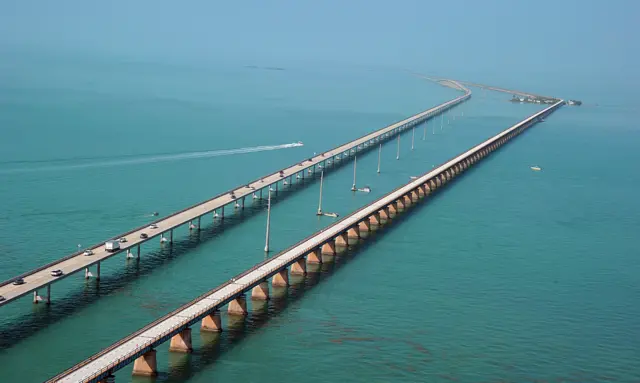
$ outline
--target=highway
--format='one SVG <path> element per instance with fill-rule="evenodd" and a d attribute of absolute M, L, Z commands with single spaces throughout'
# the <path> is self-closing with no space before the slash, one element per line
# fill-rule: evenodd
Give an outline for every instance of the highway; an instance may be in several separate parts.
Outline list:
<path fill-rule="evenodd" d="M 253 288 L 324 244 L 332 240 L 389 205 L 433 180 L 445 174 L 459 174 L 459 169 L 465 169 L 518 134 L 536 123 L 564 104 L 561 100 L 468 150 L 364 207 L 348 215 L 324 229 L 313 234 L 267 260 L 266 260 L 166 315 L 86 360 L 53 378 L 47 382 L 97 382 L 115 372 L 197 322 Z"/>
<path fill-rule="evenodd" d="M 423 122 L 432 117 L 468 99 L 472 92 L 458 84 L 459 88 L 464 94 L 440 105 L 378 130 L 311 158 L 243 185 L 222 193 L 210 199 L 152 222 L 158 227 L 153 229 L 148 226 L 139 227 L 124 233 L 116 235 L 90 247 L 94 255 L 85 256 L 80 251 L 29 271 L 0 283 L 0 296 L 4 298 L 0 302 L 0 306 L 5 305 L 29 293 L 34 293 L 34 302 L 39 289 L 46 289 L 45 301 L 49 303 L 51 299 L 51 285 L 57 281 L 96 265 L 96 272 L 98 279 L 100 274 L 100 262 L 127 251 L 135 252 L 139 255 L 141 245 L 166 233 L 173 235 L 171 230 L 194 221 L 200 223 L 200 218 L 215 211 L 219 211 L 224 218 L 224 207 L 240 202 L 244 206 L 245 196 L 252 200 L 254 194 L 275 185 L 289 177 L 290 182 L 294 182 L 297 174 L 304 176 L 306 170 L 315 170 L 319 166 L 326 167 L 327 160 L 338 161 L 340 157 L 362 150 L 369 150 L 371 143 L 389 138 Z M 110 252 L 105 249 L 105 242 L 126 237 L 127 242 L 123 243 L 118 251 Z M 51 270 L 60 269 L 64 275 L 57 277 L 51 276 Z M 23 278 L 24 284 L 16 285 L 12 282 L 18 278 Z M 139 238 L 142 233 L 148 234 L 148 238 Z M 233 191 L 235 198 L 230 197 Z"/>

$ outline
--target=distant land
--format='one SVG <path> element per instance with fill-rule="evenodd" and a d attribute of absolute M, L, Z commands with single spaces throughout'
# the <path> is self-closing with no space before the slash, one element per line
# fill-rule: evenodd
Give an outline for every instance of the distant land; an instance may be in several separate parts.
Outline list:
<path fill-rule="evenodd" d="M 285 69 L 286 68 L 278 67 L 263 67 L 252 65 L 246 65 L 245 68 L 254 69 L 270 70 L 277 71 L 284 71 Z"/>

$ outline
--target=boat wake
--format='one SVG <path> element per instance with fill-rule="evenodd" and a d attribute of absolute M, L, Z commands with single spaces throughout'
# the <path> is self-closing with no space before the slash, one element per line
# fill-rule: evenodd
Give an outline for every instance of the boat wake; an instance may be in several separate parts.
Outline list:
<path fill-rule="evenodd" d="M 57 171 L 72 170 L 102 167 L 110 167 L 147 164 L 162 162 L 170 162 L 197 159 L 243 154 L 286 149 L 304 146 L 302 142 L 296 142 L 287 144 L 264 146 L 260 146 L 232 149 L 203 151 L 187 152 L 173 154 L 151 155 L 131 157 L 124 159 L 120 159 L 86 162 L 70 164 L 50 165 L 31 167 L 0 169 L 0 174 L 22 173 L 29 172 Z"/>

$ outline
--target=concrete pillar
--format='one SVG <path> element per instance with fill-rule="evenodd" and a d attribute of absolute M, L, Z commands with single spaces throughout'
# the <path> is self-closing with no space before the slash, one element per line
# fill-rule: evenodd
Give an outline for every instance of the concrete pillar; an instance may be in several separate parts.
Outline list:
<path fill-rule="evenodd" d="M 322 254 L 320 249 L 314 249 L 314 250 L 308 253 L 306 258 L 306 262 L 309 264 L 321 264 L 322 262 Z"/>
<path fill-rule="evenodd" d="M 203 332 L 222 332 L 222 327 L 221 320 L 219 311 L 215 309 L 215 311 L 208 315 L 203 318 L 201 322 L 201 326 L 200 331 Z"/>
<path fill-rule="evenodd" d="M 38 295 L 37 290 L 34 290 L 33 293 L 33 303 L 36 304 L 38 303 Z"/>
<path fill-rule="evenodd" d="M 371 227 L 371 225 L 380 226 L 381 224 L 381 217 L 379 212 L 377 213 L 375 213 L 369 217 L 369 221 L 370 225 L 369 227 Z"/>
<path fill-rule="evenodd" d="M 291 265 L 291 274 L 294 275 L 302 275 L 306 274 L 306 262 L 304 257 L 302 257 L 297 260 Z"/>
<path fill-rule="evenodd" d="M 156 350 L 149 350 L 144 354 L 136 359 L 134 363 L 132 375 L 137 376 L 153 376 L 157 375 L 157 371 Z"/>
<path fill-rule="evenodd" d="M 438 186 L 434 179 L 432 179 L 428 181 L 428 183 L 430 187 L 431 192 L 435 191 L 436 190 Z"/>
<path fill-rule="evenodd" d="M 423 185 L 424 189 L 425 196 L 427 196 L 431 194 L 431 188 L 428 183 L 426 183 Z"/>
<path fill-rule="evenodd" d="M 345 247 L 348 246 L 348 237 L 346 233 L 340 233 L 335 239 L 335 245 L 337 246 L 341 246 Z"/>
<path fill-rule="evenodd" d="M 437 175 L 435 178 L 435 182 L 438 188 L 440 188 L 442 186 L 442 182 L 441 180 Z"/>
<path fill-rule="evenodd" d="M 385 208 L 378 211 L 378 212 L 380 219 L 380 221 L 388 221 L 390 217 L 389 212 L 387 208 Z"/>
<path fill-rule="evenodd" d="M 201 217 L 198 217 L 197 224 L 197 230 L 200 231 L 201 229 Z"/>
<path fill-rule="evenodd" d="M 411 202 L 413 203 L 417 202 L 420 198 L 419 193 L 419 191 L 422 192 L 422 190 L 421 188 L 417 188 L 411 192 Z"/>
<path fill-rule="evenodd" d="M 51 285 L 47 285 L 47 292 L 46 303 L 47 305 L 51 304 Z"/>
<path fill-rule="evenodd" d="M 397 215 L 398 207 L 396 202 L 394 202 L 387 206 L 387 212 L 388 218 L 391 218 L 392 214 L 393 216 Z"/>
<path fill-rule="evenodd" d="M 366 218 L 366 219 L 360 222 L 359 221 L 358 228 L 359 232 L 367 232 L 371 231 L 371 224 L 369 218 Z"/>
<path fill-rule="evenodd" d="M 334 240 L 330 240 L 330 241 L 322 245 L 321 252 L 321 254 L 331 255 L 335 255 L 336 254 L 335 247 L 335 242 Z"/>
<path fill-rule="evenodd" d="M 252 288 L 251 296 L 252 300 L 268 300 L 269 298 L 269 286 L 268 281 L 264 281 Z"/>
<path fill-rule="evenodd" d="M 402 197 L 402 201 L 406 209 L 412 205 L 412 200 L 410 196 L 411 195 L 405 195 Z"/>
<path fill-rule="evenodd" d="M 360 233 L 358 225 L 348 229 L 347 234 L 347 238 L 350 239 L 359 239 L 360 237 Z"/>
<path fill-rule="evenodd" d="M 85 279 L 89 279 L 89 268 L 87 268 L 89 267 L 85 268 Z"/>
<path fill-rule="evenodd" d="M 247 315 L 246 300 L 245 296 L 244 294 L 240 294 L 240 295 L 230 302 L 228 306 L 228 314 L 231 315 L 243 315 L 241 316 Z"/>
<path fill-rule="evenodd" d="M 439 178 L 441 182 L 442 186 L 443 185 L 447 183 L 447 179 L 444 173 L 441 173 L 439 176 Z"/>
<path fill-rule="evenodd" d="M 99 261 L 96 265 L 96 280 L 100 281 L 101 268 L 101 264 Z"/>
<path fill-rule="evenodd" d="M 272 279 L 272 285 L 275 287 L 285 287 L 289 285 L 288 274 L 288 270 L 289 269 L 285 268 L 274 275 Z"/>
<path fill-rule="evenodd" d="M 405 205 L 402 200 L 404 198 L 402 198 L 395 201 L 396 207 L 396 212 L 405 210 Z"/>
<path fill-rule="evenodd" d="M 171 229 L 170 232 L 169 243 L 171 243 L 172 245 L 173 241 L 173 229 Z"/>
<path fill-rule="evenodd" d="M 138 245 L 137 248 L 137 258 L 140 258 L 140 245 Z"/>
<path fill-rule="evenodd" d="M 191 328 L 185 328 L 179 333 L 173 336 L 170 341 L 169 351 L 187 353 L 193 351 L 191 333 Z"/>
<path fill-rule="evenodd" d="M 420 185 L 417 189 L 417 193 L 419 198 L 423 198 L 425 197 L 425 193 L 423 185 Z"/>

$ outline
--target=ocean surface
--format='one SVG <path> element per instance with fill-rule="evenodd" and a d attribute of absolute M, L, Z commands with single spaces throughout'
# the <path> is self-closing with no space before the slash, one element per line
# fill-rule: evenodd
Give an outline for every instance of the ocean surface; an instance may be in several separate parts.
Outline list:
<path fill-rule="evenodd" d="M 264 382 L 296 381 L 315 382 L 640 382 L 640 292 L 637 241 L 640 224 L 639 132 L 634 118 L 638 108 L 624 100 L 624 89 L 563 88 L 553 79 L 522 78 L 520 83 L 496 85 L 584 100 L 582 107 L 564 107 L 452 183 L 446 189 L 313 274 L 299 280 L 265 307 L 254 306 L 244 322 L 222 317 L 226 331 L 217 336 L 193 331 L 194 353 L 170 355 L 167 343 L 158 349 L 159 382 L 200 382 L 223 381 Z M 167 214 L 458 96 L 457 92 L 397 71 L 365 68 L 284 66 L 281 71 L 245 63 L 190 65 L 42 55 L 8 55 L 0 63 L 0 279 L 5 279 L 154 219 L 149 213 Z M 207 222 L 200 235 L 178 229 L 173 249 L 152 242 L 144 247 L 140 263 L 117 256 L 103 263 L 100 285 L 77 274 L 52 286 L 52 305 L 32 305 L 30 296 L 0 308 L 0 382 L 42 382 L 264 259 L 265 203 L 259 202 L 231 215 L 222 224 Z M 358 156 L 358 186 L 370 185 L 372 193 L 351 193 L 352 163 L 325 174 L 324 209 L 345 215 L 542 108 L 538 106 L 508 103 L 509 95 L 473 89 L 475 95 L 452 115 L 417 128 L 412 151 L 412 131 L 402 135 L 400 160 L 396 160 L 396 141 L 383 145 L 381 173 L 376 174 L 377 152 Z M 319 186 L 317 178 L 281 191 L 273 201 L 271 255 L 333 222 L 333 218 L 316 216 Z M 131 378 L 131 365 L 117 373 L 117 382 L 147 382 L 144 378 Z M 304 147 L 286 146 L 303 140 Z"/>

